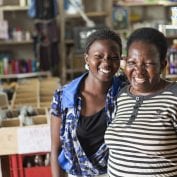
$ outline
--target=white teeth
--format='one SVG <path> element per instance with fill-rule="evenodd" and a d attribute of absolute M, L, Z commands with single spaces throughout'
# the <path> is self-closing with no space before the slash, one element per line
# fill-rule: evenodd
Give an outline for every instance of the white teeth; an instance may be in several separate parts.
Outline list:
<path fill-rule="evenodd" d="M 145 79 L 139 78 L 135 78 L 135 81 L 138 83 L 142 83 L 146 80 Z"/>
<path fill-rule="evenodd" d="M 106 74 L 107 74 L 111 71 L 109 70 L 105 70 L 107 69 L 100 68 L 100 71 Z"/>

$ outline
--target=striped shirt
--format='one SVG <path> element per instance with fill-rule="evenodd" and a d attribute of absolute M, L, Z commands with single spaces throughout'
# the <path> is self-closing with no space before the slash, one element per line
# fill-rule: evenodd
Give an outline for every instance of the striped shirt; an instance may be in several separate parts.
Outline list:
<path fill-rule="evenodd" d="M 105 141 L 109 148 L 108 171 L 110 177 L 177 177 L 177 83 L 172 83 L 164 90 L 156 94 L 149 96 L 134 96 L 130 94 L 129 89 L 129 85 L 123 88 L 117 100 L 117 110 L 116 115 L 112 122 L 107 129 L 105 135 Z"/>

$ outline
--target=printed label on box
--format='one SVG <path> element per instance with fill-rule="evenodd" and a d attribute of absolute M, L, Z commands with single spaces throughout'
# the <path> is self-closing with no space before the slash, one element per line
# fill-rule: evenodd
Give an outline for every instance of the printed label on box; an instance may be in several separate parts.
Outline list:
<path fill-rule="evenodd" d="M 29 127 L 19 128 L 17 133 L 18 135 L 18 153 L 21 154 L 29 153 L 42 152 L 50 152 L 51 150 L 50 130 L 50 126 L 49 125 L 45 126 L 47 125 L 43 126 Z"/>

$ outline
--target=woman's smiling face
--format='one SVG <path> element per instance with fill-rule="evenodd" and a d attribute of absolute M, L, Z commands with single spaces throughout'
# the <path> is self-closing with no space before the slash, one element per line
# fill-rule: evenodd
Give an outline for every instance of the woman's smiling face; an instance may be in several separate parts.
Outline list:
<path fill-rule="evenodd" d="M 111 81 L 114 74 L 118 71 L 120 64 L 120 57 L 121 59 L 120 53 L 120 49 L 118 45 L 115 41 L 111 40 L 96 40 L 90 47 L 88 54 L 85 55 L 85 60 L 89 67 L 89 73 L 94 76 L 94 78 L 98 79 L 100 81 Z"/>
<path fill-rule="evenodd" d="M 156 91 L 160 78 L 161 69 L 163 69 L 160 61 L 160 57 L 159 52 L 155 46 L 155 45 L 141 41 L 134 41 L 130 46 L 128 50 L 128 56 L 126 62 L 125 72 L 128 79 L 132 87 L 133 91 L 133 93 L 137 94 L 148 93 L 152 93 Z"/>

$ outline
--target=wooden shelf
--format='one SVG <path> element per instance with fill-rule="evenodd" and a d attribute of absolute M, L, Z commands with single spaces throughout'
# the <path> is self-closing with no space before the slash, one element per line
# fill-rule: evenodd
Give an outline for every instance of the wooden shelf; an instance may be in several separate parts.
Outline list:
<path fill-rule="evenodd" d="M 160 27 L 164 27 L 166 29 L 177 29 L 177 26 L 175 25 L 160 25 Z"/>
<path fill-rule="evenodd" d="M 177 81 L 177 74 L 169 74 L 164 76 L 166 77 L 164 78 L 171 79 L 176 79 Z"/>
<path fill-rule="evenodd" d="M 33 43 L 33 40 L 25 40 L 21 41 L 9 40 L 1 40 L 0 42 L 0 46 L 5 45 L 18 45 L 31 44 Z"/>
<path fill-rule="evenodd" d="M 164 6 L 177 6 L 177 2 L 164 2 L 166 1 L 160 3 Z"/>
<path fill-rule="evenodd" d="M 24 11 L 28 10 L 28 6 L 23 6 L 13 5 L 11 6 L 0 6 L 0 10 L 5 11 L 13 11 L 11 12 L 16 11 Z"/>
<path fill-rule="evenodd" d="M 109 15 L 105 12 L 89 12 L 85 14 L 89 17 L 103 17 Z M 81 18 L 81 15 L 79 14 L 65 14 L 65 18 L 68 19 L 77 18 Z"/>
<path fill-rule="evenodd" d="M 40 23 L 47 24 L 53 22 L 53 19 L 46 20 L 42 19 L 35 19 L 34 21 L 35 25 L 36 23 Z"/>
<path fill-rule="evenodd" d="M 84 72 L 84 69 L 82 68 L 76 68 L 74 69 L 68 69 L 65 71 L 69 74 L 73 73 L 77 73 Z"/>
<path fill-rule="evenodd" d="M 177 34 L 175 35 L 169 35 L 165 37 L 170 40 L 170 39 L 173 40 L 173 39 L 177 39 Z"/>
<path fill-rule="evenodd" d="M 26 78 L 34 77 L 43 76 L 51 76 L 51 72 L 47 71 L 43 72 L 39 72 L 27 73 L 11 74 L 5 75 L 0 75 L 0 79 L 10 79 L 15 78 L 19 79 Z"/>
<path fill-rule="evenodd" d="M 119 3 L 120 5 L 128 7 L 131 7 L 136 6 L 134 7 L 139 6 L 166 6 L 164 7 L 171 6 L 177 6 L 177 2 L 167 2 L 161 1 L 163 2 L 158 2 L 146 3 L 142 3 L 144 2 L 140 3 L 136 2 L 128 3 Z M 114 3 L 118 3 L 118 1 L 114 0 Z"/>
<path fill-rule="evenodd" d="M 65 42 L 65 44 L 70 45 L 74 44 L 74 40 L 70 39 L 66 39 Z"/>

